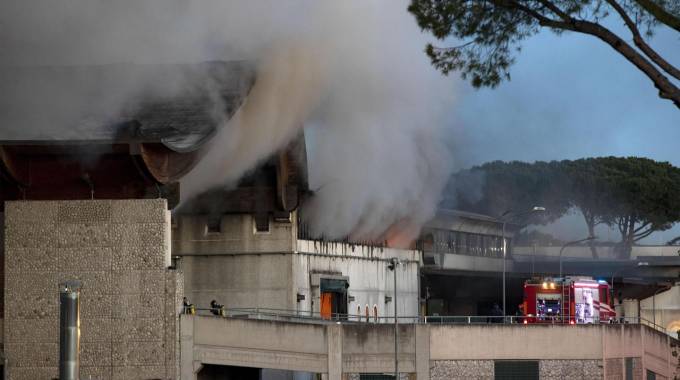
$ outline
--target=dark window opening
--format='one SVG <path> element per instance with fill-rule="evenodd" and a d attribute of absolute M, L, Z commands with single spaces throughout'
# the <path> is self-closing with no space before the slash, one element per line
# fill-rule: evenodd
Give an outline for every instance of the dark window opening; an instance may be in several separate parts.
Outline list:
<path fill-rule="evenodd" d="M 220 233 L 222 232 L 221 223 L 221 215 L 209 215 L 207 221 L 207 232 L 210 233 Z"/>
<path fill-rule="evenodd" d="M 625 358 L 625 380 L 633 380 L 634 364 L 633 358 Z"/>
<path fill-rule="evenodd" d="M 538 361 L 494 361 L 494 380 L 539 380 L 539 368 Z"/>
<path fill-rule="evenodd" d="M 257 214 L 254 216 L 255 224 L 255 232 L 260 233 L 266 233 L 270 231 L 269 224 L 269 215 L 267 214 Z"/>
<path fill-rule="evenodd" d="M 391 380 L 395 379 L 395 375 L 383 374 L 360 374 L 359 377 L 360 380 Z"/>

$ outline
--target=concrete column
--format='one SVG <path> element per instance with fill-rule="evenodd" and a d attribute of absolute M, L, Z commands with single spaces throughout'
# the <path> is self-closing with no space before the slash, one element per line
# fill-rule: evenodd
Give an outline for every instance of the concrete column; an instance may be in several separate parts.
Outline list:
<path fill-rule="evenodd" d="M 607 379 L 607 358 L 606 351 L 607 353 L 606 340 L 606 336 L 605 331 L 606 325 L 602 325 L 600 331 L 601 335 L 602 355 L 602 359 L 601 357 L 603 368 L 603 379 Z"/>
<path fill-rule="evenodd" d="M 326 330 L 328 349 L 327 353 L 328 359 L 328 380 L 342 380 L 342 324 L 328 324 Z"/>
<path fill-rule="evenodd" d="M 181 371 L 180 380 L 197 380 L 197 371 L 195 371 L 194 366 L 193 348 L 194 344 L 193 336 L 194 336 L 194 315 L 181 314 L 180 319 L 180 362 Z"/>
<path fill-rule="evenodd" d="M 621 330 L 620 339 L 620 347 L 626 347 L 625 336 L 625 324 L 622 324 L 621 327 L 620 332 Z M 620 363 L 622 376 L 625 378 L 626 371 L 625 362 L 625 354 L 621 355 Z"/>
<path fill-rule="evenodd" d="M 415 363 L 417 380 L 430 380 L 430 344 L 429 340 L 430 336 L 429 325 L 423 324 L 415 324 Z"/>
<path fill-rule="evenodd" d="M 642 347 L 639 347 L 641 360 L 642 374 L 643 379 L 646 379 L 646 372 L 647 368 L 645 358 L 646 349 L 645 344 L 645 339 L 644 334 L 645 336 L 644 326 L 640 324 L 640 325 L 637 326 L 640 334 L 640 339 L 641 344 L 639 345 Z"/>

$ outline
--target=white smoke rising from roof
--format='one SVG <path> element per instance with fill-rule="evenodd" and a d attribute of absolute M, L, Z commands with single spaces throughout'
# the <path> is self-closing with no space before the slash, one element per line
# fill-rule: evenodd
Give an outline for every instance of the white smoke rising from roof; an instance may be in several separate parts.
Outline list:
<path fill-rule="evenodd" d="M 441 76 L 431 66 L 422 49 L 429 38 L 420 33 L 412 16 L 406 12 L 407 0 L 341 1 L 312 1 L 124 0 L 120 1 L 66 0 L 58 2 L 9 0 L 0 6 L 0 42 L 4 48 L 0 54 L 0 64 L 102 64 L 114 62 L 165 63 L 244 59 L 257 61 L 260 68 L 255 85 L 243 106 L 213 139 L 211 151 L 182 183 L 184 197 L 215 186 L 227 186 L 291 140 L 302 127 L 306 127 L 310 186 L 317 191 L 303 212 L 315 233 L 337 238 L 352 233 L 361 237 L 376 238 L 397 221 L 417 226 L 432 216 L 452 164 L 446 113 L 452 102 L 453 82 Z"/>
<path fill-rule="evenodd" d="M 219 139 L 210 159 L 204 160 L 187 183 L 218 185 L 219 177 L 206 182 L 205 173 L 226 172 L 232 180 L 289 141 L 301 125 L 306 126 L 310 183 L 315 195 L 303 209 L 303 216 L 315 234 L 336 238 L 351 234 L 359 238 L 375 239 L 384 235 L 386 229 L 398 222 L 406 221 L 408 226 L 418 226 L 432 216 L 452 164 L 452 156 L 446 141 L 445 109 L 451 102 L 452 85 L 433 70 L 422 51 L 424 40 L 405 8 L 406 2 L 380 1 L 376 2 L 328 2 L 307 7 L 307 16 L 317 21 L 303 38 L 285 34 L 282 41 L 273 40 L 277 53 L 264 59 L 266 66 L 245 106 L 222 132 L 226 144 L 236 144 L 232 149 L 224 149 Z M 211 171 L 208 166 L 224 168 Z"/>

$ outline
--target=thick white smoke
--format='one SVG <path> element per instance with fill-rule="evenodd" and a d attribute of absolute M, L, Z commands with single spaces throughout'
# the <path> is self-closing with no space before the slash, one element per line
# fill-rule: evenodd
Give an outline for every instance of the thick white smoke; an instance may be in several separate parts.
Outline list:
<path fill-rule="evenodd" d="M 452 84 L 433 70 L 422 52 L 425 40 L 406 11 L 406 2 L 376 1 L 372 2 L 330 2 L 308 6 L 306 15 L 315 20 L 304 35 L 293 25 L 290 34 L 277 35 L 272 41 L 277 48 L 272 55 L 264 55 L 264 68 L 245 106 L 221 133 L 211 154 L 189 178 L 193 186 L 217 185 L 225 177 L 215 177 L 213 173 L 224 173 L 232 180 L 290 140 L 303 124 L 307 138 L 310 185 L 316 195 L 304 206 L 303 217 L 315 234 L 336 238 L 350 234 L 361 239 L 389 238 L 386 230 L 396 224 L 406 233 L 412 235 L 422 223 L 432 216 L 452 164 L 447 128 L 446 111 L 452 100 Z"/>
<path fill-rule="evenodd" d="M 429 37 L 422 35 L 406 10 L 407 0 L 341 1 L 295 1 L 141 0 L 127 1 L 63 0 L 57 8 L 51 2 L 10 0 L 0 7 L 0 41 L 5 48 L 0 56 L 0 64 L 97 64 L 117 62 L 152 63 L 197 62 L 213 59 L 228 60 L 243 59 L 256 61 L 258 68 L 257 81 L 244 105 L 213 139 L 210 152 L 183 182 L 183 195 L 194 195 L 213 186 L 231 186 L 240 176 L 286 144 L 304 127 L 306 132 L 311 188 L 317 192 L 304 209 L 304 217 L 315 233 L 334 238 L 350 234 L 363 238 L 384 237 L 385 230 L 396 223 L 412 231 L 432 215 L 452 165 L 446 112 L 452 101 L 453 83 L 435 72 L 422 50 Z"/>

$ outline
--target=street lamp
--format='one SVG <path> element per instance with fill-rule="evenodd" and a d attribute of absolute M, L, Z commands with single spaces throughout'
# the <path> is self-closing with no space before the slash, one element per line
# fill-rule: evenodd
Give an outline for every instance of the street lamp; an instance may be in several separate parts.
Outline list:
<path fill-rule="evenodd" d="M 610 289 L 612 302 L 613 302 L 614 296 L 614 279 L 617 273 L 636 267 L 646 266 L 650 266 L 648 262 L 637 262 L 635 265 L 631 266 L 626 266 L 618 269 L 612 273 L 610 285 Z M 640 315 L 638 315 L 639 319 Z M 621 300 L 618 301 L 621 302 Z"/>
<path fill-rule="evenodd" d="M 612 273 L 610 287 L 612 293 L 612 297 L 613 299 L 614 291 L 614 279 L 616 274 L 628 269 L 635 268 L 633 267 L 649 266 L 649 262 L 638 262 L 633 266 L 626 266 L 622 268 L 620 268 Z"/>
<path fill-rule="evenodd" d="M 508 220 L 512 217 L 516 217 L 528 214 L 535 212 L 542 212 L 546 210 L 545 207 L 538 206 L 534 206 L 529 210 L 522 212 L 512 214 L 512 210 L 508 210 L 502 214 L 499 219 L 501 219 L 502 223 L 502 236 L 503 258 L 503 268 L 502 285 L 503 291 L 502 295 L 503 313 L 503 320 L 505 323 L 507 313 L 506 304 L 506 267 L 507 245 L 505 234 L 506 224 Z"/>
<path fill-rule="evenodd" d="M 397 307 L 397 271 L 396 269 L 400 262 L 398 258 L 394 257 L 389 260 L 388 268 L 393 271 L 394 277 L 394 297 L 393 301 L 394 307 L 394 345 L 395 375 L 395 379 L 399 379 L 398 364 L 398 330 Z"/>
<path fill-rule="evenodd" d="M 561 285 L 561 292 L 562 292 L 560 304 L 561 316 L 561 320 L 564 321 L 564 314 L 565 310 L 564 303 L 564 295 L 565 289 L 564 291 L 565 282 L 562 273 L 562 254 L 564 250 L 568 247 L 582 242 L 595 240 L 598 237 L 594 236 L 589 236 L 585 238 L 565 243 L 561 248 L 559 252 L 559 277 Z M 571 318 L 571 311 L 568 312 L 568 317 Z"/>
<path fill-rule="evenodd" d="M 564 286 L 564 281 L 562 277 L 562 272 L 563 274 L 562 267 L 563 269 L 562 260 L 562 254 L 565 249 L 570 246 L 578 244 L 583 242 L 590 241 L 597 239 L 597 237 L 595 236 L 589 236 L 589 237 L 565 243 L 561 248 L 559 252 L 559 277 L 561 281 L 563 286 Z"/>

